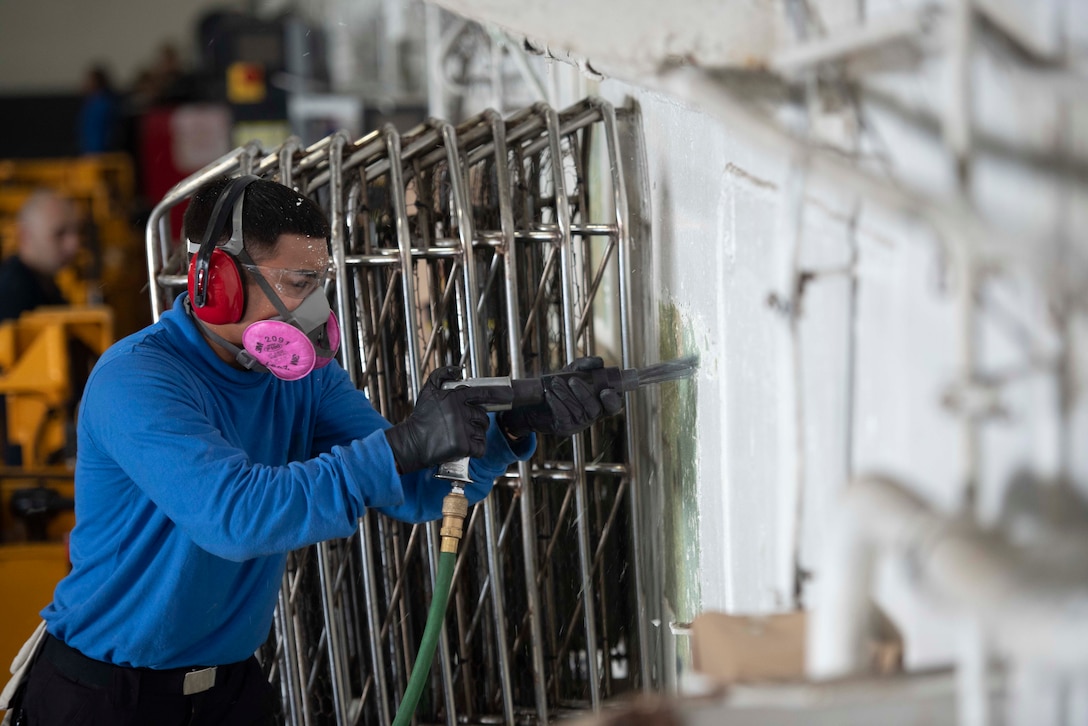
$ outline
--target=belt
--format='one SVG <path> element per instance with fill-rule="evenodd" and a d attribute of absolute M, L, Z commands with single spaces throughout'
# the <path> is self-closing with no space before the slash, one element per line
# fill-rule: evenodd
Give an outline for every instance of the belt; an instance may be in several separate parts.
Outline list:
<path fill-rule="evenodd" d="M 164 669 L 134 668 L 107 663 L 90 658 L 53 636 L 48 634 L 41 653 L 65 676 L 84 685 L 106 689 L 112 685 L 114 675 L 120 672 L 134 673 L 139 677 L 140 685 L 156 692 L 185 695 L 192 695 L 209 690 L 215 686 L 217 673 L 245 663 L 222 666 Z"/>

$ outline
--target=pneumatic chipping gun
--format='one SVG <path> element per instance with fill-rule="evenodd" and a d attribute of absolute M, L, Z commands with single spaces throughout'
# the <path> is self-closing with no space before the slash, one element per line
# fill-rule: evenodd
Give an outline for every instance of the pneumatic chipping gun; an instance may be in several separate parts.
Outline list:
<path fill-rule="evenodd" d="M 508 376 L 473 378 L 448 382 L 443 385 L 443 389 L 455 389 L 465 387 L 503 387 L 512 390 L 513 398 L 509 404 L 484 406 L 487 411 L 495 412 L 544 403 L 548 380 L 553 377 L 578 378 L 590 386 L 598 396 L 606 388 L 622 393 L 633 391 L 643 386 L 686 378 L 692 375 L 697 366 L 697 357 L 687 357 L 639 368 L 602 367 L 586 371 L 559 372 L 546 374 L 538 378 L 513 379 Z M 456 482 L 472 482 L 468 472 L 469 462 L 468 457 L 444 463 L 439 466 L 436 476 Z"/>

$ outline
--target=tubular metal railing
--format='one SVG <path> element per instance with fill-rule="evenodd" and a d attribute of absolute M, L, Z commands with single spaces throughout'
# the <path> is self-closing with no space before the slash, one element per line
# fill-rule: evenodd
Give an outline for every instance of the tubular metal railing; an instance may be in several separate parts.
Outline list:
<path fill-rule="evenodd" d="M 504 119 L 489 110 L 457 126 L 434 119 L 403 134 L 389 125 L 355 141 L 338 132 L 306 148 L 293 138 L 269 154 L 252 144 L 237 149 L 175 187 L 154 210 L 146 228 L 153 315 L 157 318 L 185 286 L 185 247 L 169 235 L 169 212 L 214 176 L 253 173 L 284 183 L 314 198 L 329 215 L 334 273 L 329 292 L 344 333 L 339 361 L 380 412 L 393 422 L 406 418 L 428 372 L 441 365 L 462 364 L 470 375 L 528 377 L 555 370 L 580 355 L 600 354 L 610 363 L 633 368 L 626 183 L 612 106 L 592 98 L 560 112 L 539 103 Z M 540 437 L 537 454 L 499 479 L 492 495 L 471 510 L 430 686 L 417 710 L 418 723 L 547 723 L 565 712 L 595 709 L 607 698 L 642 686 L 651 678 L 638 516 L 640 482 L 630 453 L 639 439 L 634 417 L 617 416 L 570 440 Z M 389 724 L 407 683 L 425 620 L 437 563 L 436 525 L 411 526 L 370 513 L 360 520 L 355 536 L 290 553 L 270 640 L 259 655 L 282 696 L 283 718 L 289 724 Z"/>

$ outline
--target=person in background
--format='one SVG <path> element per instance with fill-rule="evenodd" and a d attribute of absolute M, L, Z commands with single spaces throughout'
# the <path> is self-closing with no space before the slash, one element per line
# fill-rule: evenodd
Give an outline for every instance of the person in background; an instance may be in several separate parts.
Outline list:
<path fill-rule="evenodd" d="M 276 696 L 253 654 L 268 637 L 288 552 L 321 541 L 350 536 L 368 508 L 408 523 L 438 519 L 449 482 L 435 477 L 436 465 L 466 456 L 472 457 L 465 492 L 470 502 L 480 501 L 510 464 L 533 455 L 536 432 L 570 436 L 621 407 L 616 391 L 596 392 L 579 382 L 554 381 L 537 407 L 510 415 L 505 426 L 486 407 L 513 401 L 513 392 L 480 388 L 444 389 L 443 384 L 459 378 L 460 369 L 451 365 L 433 371 L 407 419 L 394 425 L 379 414 L 334 357 L 341 336 L 324 290 L 329 268 L 329 225 L 321 209 L 309 198 L 273 181 L 245 177 L 210 181 L 193 195 L 183 225 L 192 252 L 189 288 L 156 323 L 110 347 L 92 372 L 80 407 L 75 490 L 76 524 L 70 539 L 72 567 L 42 614 L 46 631 L 14 710 L 34 726 L 79 726 L 83 724 L 230 725 L 271 723 Z M 574 362 L 589 370 L 604 364 L 596 357 Z"/>
<path fill-rule="evenodd" d="M 54 278 L 61 269 L 73 263 L 81 246 L 81 226 L 78 211 L 71 200 L 52 190 L 40 189 L 31 194 L 19 212 L 16 223 L 17 253 L 0 263 L 0 322 L 18 317 L 24 312 L 43 306 L 68 304 Z"/>
<path fill-rule="evenodd" d="M 24 203 L 17 216 L 15 230 L 18 251 L 0 263 L 0 323 L 19 318 L 23 313 L 45 306 L 64 306 L 68 303 L 55 281 L 56 274 L 74 261 L 82 243 L 81 222 L 77 208 L 70 199 L 53 190 L 42 188 L 32 193 Z M 73 396 L 68 405 L 73 413 L 93 359 L 82 342 L 71 340 L 69 344 Z M 21 450 L 8 441 L 6 403 L 5 396 L 0 396 L 0 454 L 6 466 L 20 466 L 23 462 Z"/>
<path fill-rule="evenodd" d="M 78 116 L 78 133 L 79 149 L 81 154 L 94 154 L 115 151 L 120 148 L 120 100 L 113 87 L 106 69 L 102 66 L 96 65 L 88 70 L 83 84 L 84 99 Z"/>

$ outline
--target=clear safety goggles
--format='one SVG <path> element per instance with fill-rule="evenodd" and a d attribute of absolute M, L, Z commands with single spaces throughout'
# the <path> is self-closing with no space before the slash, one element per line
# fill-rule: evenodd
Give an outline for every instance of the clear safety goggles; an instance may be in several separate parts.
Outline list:
<path fill-rule="evenodd" d="M 333 269 L 331 260 L 324 270 L 298 270 L 247 264 L 240 265 L 252 274 L 257 274 L 266 280 L 279 296 L 297 300 L 305 299 L 316 290 L 323 287 L 331 275 Z"/>

